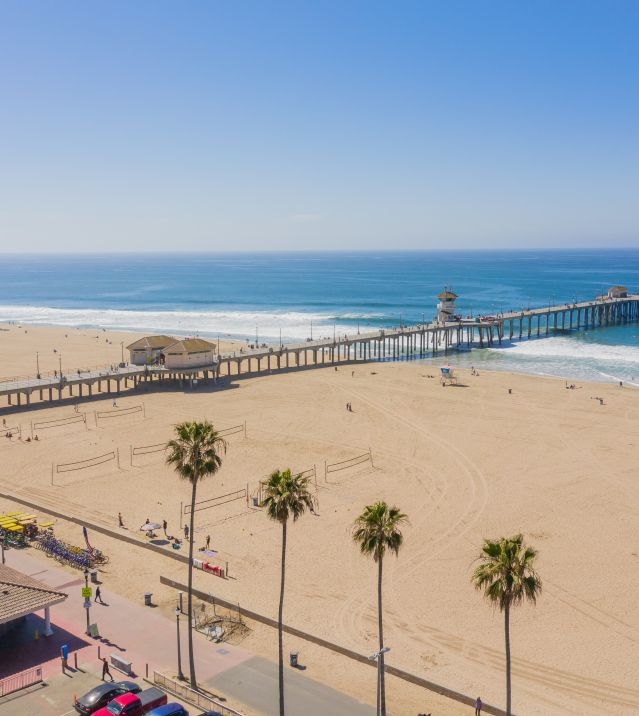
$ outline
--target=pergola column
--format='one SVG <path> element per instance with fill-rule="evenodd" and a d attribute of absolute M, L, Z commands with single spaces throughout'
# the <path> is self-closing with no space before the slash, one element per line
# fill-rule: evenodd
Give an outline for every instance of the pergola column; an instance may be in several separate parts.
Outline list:
<path fill-rule="evenodd" d="M 44 610 L 44 617 L 45 621 L 44 630 L 44 636 L 52 636 L 54 632 L 51 627 L 50 614 L 50 607 L 46 606 Z"/>

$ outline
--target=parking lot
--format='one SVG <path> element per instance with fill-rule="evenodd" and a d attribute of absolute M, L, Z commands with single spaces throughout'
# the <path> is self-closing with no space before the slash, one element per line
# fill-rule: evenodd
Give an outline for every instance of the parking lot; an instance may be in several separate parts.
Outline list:
<path fill-rule="evenodd" d="M 50 676 L 45 683 L 16 692 L 0 699 L 0 716 L 51 716 L 71 716 L 78 713 L 73 708 L 74 696 L 79 697 L 97 685 L 101 683 L 100 674 L 89 670 L 75 671 L 69 670 L 66 675 L 59 674 Z M 198 710 L 183 703 L 192 716 L 198 714 Z M 135 679 L 143 689 L 150 686 L 141 679 Z M 115 672 L 113 674 L 115 680 L 128 678 Z M 169 694 L 168 701 L 182 703 L 177 699 Z"/>

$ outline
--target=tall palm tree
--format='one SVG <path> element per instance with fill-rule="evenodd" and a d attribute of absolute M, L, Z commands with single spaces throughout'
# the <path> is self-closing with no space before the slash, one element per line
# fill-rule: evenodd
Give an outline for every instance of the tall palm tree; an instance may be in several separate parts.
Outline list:
<path fill-rule="evenodd" d="M 280 523 L 282 527 L 281 580 L 278 619 L 279 675 L 279 708 L 280 716 L 284 716 L 284 674 L 282 625 L 285 579 L 285 566 L 287 535 L 287 525 L 290 518 L 295 522 L 307 509 L 313 512 L 314 500 L 309 488 L 311 479 L 300 474 L 292 475 L 290 468 L 281 472 L 277 471 L 273 472 L 264 484 L 265 496 L 261 504 L 265 508 L 269 518 Z"/>
<path fill-rule="evenodd" d="M 191 485 L 191 502 L 189 540 L 188 581 L 187 607 L 188 615 L 188 645 L 191 688 L 197 690 L 193 649 L 193 623 L 192 590 L 194 534 L 194 522 L 196 498 L 198 483 L 207 476 L 216 474 L 222 465 L 221 454 L 226 452 L 226 443 L 209 421 L 202 422 L 183 422 L 175 426 L 175 438 L 169 441 L 166 447 L 168 451 L 166 462 L 173 467 L 181 479 L 188 480 Z"/>
<path fill-rule="evenodd" d="M 472 576 L 472 581 L 476 589 L 484 591 L 484 596 L 504 613 L 505 625 L 507 716 L 511 716 L 511 664 L 510 641 L 510 608 L 528 601 L 534 604 L 541 593 L 542 583 L 534 568 L 534 561 L 538 553 L 534 548 L 524 545 L 523 536 L 519 534 L 513 537 L 496 540 L 485 540 L 479 558 L 480 563 L 476 568 Z"/>
<path fill-rule="evenodd" d="M 383 559 L 387 549 L 397 556 L 403 541 L 403 537 L 400 526 L 407 521 L 407 517 L 396 506 L 390 507 L 383 501 L 378 501 L 372 505 L 366 506 L 353 525 L 353 540 L 359 544 L 361 552 L 366 555 L 371 556 L 378 565 L 378 621 L 379 649 L 377 657 L 378 669 L 377 714 L 382 716 L 386 715 L 385 690 L 383 627 L 382 586 Z"/>

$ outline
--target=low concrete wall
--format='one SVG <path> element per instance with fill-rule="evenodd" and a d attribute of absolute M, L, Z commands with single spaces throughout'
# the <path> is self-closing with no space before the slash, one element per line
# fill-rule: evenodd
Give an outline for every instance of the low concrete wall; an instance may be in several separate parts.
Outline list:
<path fill-rule="evenodd" d="M 386 664 L 385 669 L 386 673 L 468 706 L 474 707 L 475 698 L 450 689 L 418 676 Z M 376 663 L 371 661 L 364 655 L 342 646 L 333 643 L 290 626 L 283 624 L 283 631 L 364 664 L 375 667 Z M 202 601 L 235 610 L 239 609 L 240 613 L 248 618 L 274 628 L 278 626 L 277 621 L 271 618 L 250 610 L 240 608 L 239 604 L 222 599 L 193 588 L 193 595 Z M 161 576 L 159 581 L 164 585 L 169 586 L 179 591 L 188 592 L 187 586 L 167 577 Z M 498 708 L 484 703 L 482 711 L 493 716 L 504 716 L 505 712 Z"/>

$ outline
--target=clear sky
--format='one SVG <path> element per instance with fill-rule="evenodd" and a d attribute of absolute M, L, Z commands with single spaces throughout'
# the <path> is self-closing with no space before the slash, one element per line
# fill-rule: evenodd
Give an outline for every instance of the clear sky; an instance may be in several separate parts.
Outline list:
<path fill-rule="evenodd" d="M 0 4 L 0 251 L 362 249 L 639 245 L 639 2 L 635 0 L 436 1 L 317 0 L 313 2 L 185 1 L 84 2 L 5 0 Z"/>

